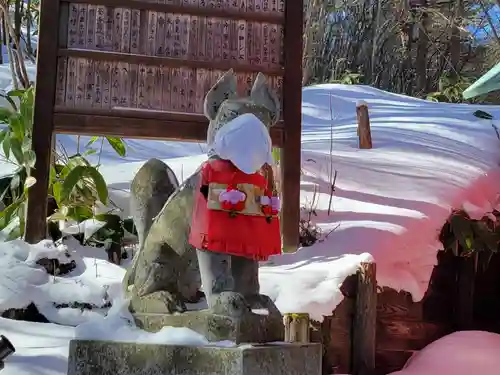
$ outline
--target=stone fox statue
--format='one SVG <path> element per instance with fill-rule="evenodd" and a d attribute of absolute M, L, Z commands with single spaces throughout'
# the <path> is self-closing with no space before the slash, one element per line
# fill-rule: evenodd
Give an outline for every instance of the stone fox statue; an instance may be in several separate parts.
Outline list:
<path fill-rule="evenodd" d="M 190 229 L 192 221 L 193 206 L 201 184 L 201 167 L 179 187 L 171 168 L 154 158 L 147 162 L 136 175 L 131 186 L 132 195 L 131 206 L 138 233 L 140 249 L 124 279 L 124 286 L 126 294 L 131 301 L 130 308 L 132 312 L 143 313 L 174 313 L 188 310 L 186 304 L 197 302 L 200 298 L 201 278 L 206 284 L 215 283 L 218 273 L 223 272 L 232 277 L 231 293 L 219 293 L 208 285 L 204 285 L 209 307 L 217 313 L 231 314 L 242 308 L 267 308 L 279 314 L 273 303 L 265 296 L 259 295 L 258 260 L 238 256 L 222 257 L 216 252 L 196 250 L 189 242 Z M 204 114 L 210 121 L 207 136 L 208 154 L 209 160 L 220 160 L 213 146 L 217 132 L 229 122 L 242 115 L 251 114 L 258 118 L 268 129 L 278 121 L 280 112 L 280 103 L 275 93 L 267 86 L 265 77 L 261 74 L 257 76 L 250 93 L 249 97 L 238 97 L 236 89 L 237 82 L 234 73 L 230 70 L 222 76 L 206 95 L 204 103 Z M 216 298 L 211 298 L 212 292 L 216 294 Z M 222 267 L 226 267 L 225 271 L 221 271 Z"/>

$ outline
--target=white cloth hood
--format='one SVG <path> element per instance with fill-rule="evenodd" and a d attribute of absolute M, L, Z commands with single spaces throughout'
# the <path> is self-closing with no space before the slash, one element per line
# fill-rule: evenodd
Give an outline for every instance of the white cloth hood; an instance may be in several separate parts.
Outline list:
<path fill-rule="evenodd" d="M 266 162 L 271 166 L 273 161 L 272 154 L 272 142 L 267 128 L 254 114 L 243 114 L 229 122 L 217 131 L 213 144 L 213 148 L 216 154 L 222 159 L 231 161 L 238 169 L 247 174 L 252 174 L 257 172 Z"/>

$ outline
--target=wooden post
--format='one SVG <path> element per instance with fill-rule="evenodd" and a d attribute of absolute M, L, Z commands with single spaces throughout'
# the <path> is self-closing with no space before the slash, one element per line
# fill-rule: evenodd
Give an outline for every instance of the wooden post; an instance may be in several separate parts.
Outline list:
<path fill-rule="evenodd" d="M 352 355 L 353 371 L 353 375 L 369 375 L 373 374 L 375 367 L 376 331 L 377 298 L 376 279 L 376 263 L 362 263 L 358 272 L 358 282 L 356 300 L 355 312 L 353 324 L 353 351 Z"/>
<path fill-rule="evenodd" d="M 53 118 L 53 111 L 55 100 L 57 61 L 57 53 L 59 41 L 60 7 L 61 1 L 44 1 L 41 6 L 40 17 L 40 35 L 44 36 L 39 38 L 38 47 L 35 104 L 33 122 L 32 149 L 36 156 L 36 162 L 32 174 L 37 183 L 29 189 L 28 198 L 27 217 L 25 233 L 25 240 L 30 243 L 36 243 L 46 237 L 47 223 L 47 195 L 49 180 L 50 163 L 52 156 Z"/>
<path fill-rule="evenodd" d="M 283 94 L 283 117 L 286 131 L 281 152 L 280 162 L 282 190 L 282 208 L 281 212 L 282 224 L 283 248 L 285 252 L 296 250 L 299 244 L 300 201 L 301 155 L 301 124 L 302 118 L 301 114 L 302 102 L 302 55 L 303 33 L 303 1 L 299 0 L 286 1 L 285 10 L 284 52 L 284 78 L 282 90 Z"/>
<path fill-rule="evenodd" d="M 358 124 L 357 133 L 359 137 L 359 149 L 372 149 L 372 144 L 371 133 L 368 106 L 366 102 L 361 101 L 357 104 L 356 108 L 357 116 L 357 122 Z"/>
<path fill-rule="evenodd" d="M 285 329 L 285 342 L 292 343 L 310 343 L 310 323 L 309 314 L 305 313 L 286 313 L 283 318 Z"/>

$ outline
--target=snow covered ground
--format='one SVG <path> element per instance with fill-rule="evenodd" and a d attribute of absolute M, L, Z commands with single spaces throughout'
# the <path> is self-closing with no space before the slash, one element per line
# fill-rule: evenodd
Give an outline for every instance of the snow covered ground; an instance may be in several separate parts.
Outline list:
<path fill-rule="evenodd" d="M 322 240 L 312 247 L 274 258 L 261 268 L 261 281 L 264 292 L 270 295 L 283 311 L 307 311 L 317 320 L 330 313 L 342 299 L 338 287 L 347 275 L 353 272 L 359 262 L 373 257 L 377 263 L 379 284 L 410 292 L 415 300 L 421 300 L 426 289 L 432 269 L 436 262 L 436 252 L 442 248 L 438 235 L 452 208 L 465 208 L 473 218 L 490 212 L 497 204 L 500 152 L 500 142 L 492 125 L 495 121 L 478 119 L 472 114 L 478 107 L 427 102 L 362 86 L 322 85 L 304 89 L 303 100 L 302 176 L 301 195 L 305 215 L 314 208 L 313 220 L 323 231 Z M 113 200 L 124 209 L 124 215 L 128 215 L 129 183 L 144 161 L 128 161 L 105 160 L 102 170 L 110 187 Z M 355 106 L 360 99 L 369 104 L 374 148 L 370 150 L 359 150 L 357 144 Z M 161 158 L 169 164 L 181 181 L 193 172 L 205 158 L 204 153 L 170 160 L 154 150 L 147 157 Z M 331 207 L 332 213 L 328 214 L 333 168 L 338 172 Z M 499 118 L 499 107 L 479 107 Z M 139 144 L 150 144 L 146 141 L 135 141 Z M 299 302 L 295 295 L 302 295 Z"/>
<path fill-rule="evenodd" d="M 479 108 L 499 117 L 500 108 L 431 103 L 362 86 L 322 85 L 303 89 L 302 177 L 301 194 L 305 216 L 312 208 L 314 221 L 322 231 L 322 239 L 314 246 L 274 258 L 260 268 L 262 292 L 269 295 L 283 312 L 309 312 L 317 320 L 330 313 L 343 298 L 338 288 L 347 275 L 354 273 L 359 262 L 374 259 L 377 263 L 379 284 L 410 291 L 416 301 L 423 297 L 439 248 L 438 234 L 452 208 L 464 208 L 474 217 L 482 216 L 497 206 L 500 151 L 500 142 L 491 124 L 499 122 L 475 118 L 472 113 Z M 0 304 L 20 304 L 30 298 L 52 321 L 65 325 L 33 324 L 0 319 L 0 333 L 12 339 L 19 352 L 10 358 L 2 375 L 34 374 L 61 375 L 65 373 L 68 340 L 72 337 L 92 337 L 107 334 L 116 339 L 127 338 L 158 341 L 181 340 L 202 344 L 204 340 L 191 332 L 167 331 L 154 338 L 129 326 L 126 312 L 121 309 L 120 282 L 125 270 L 101 260 L 105 255 L 69 242 L 69 251 L 79 267 L 66 278 L 41 276 L 33 264 L 33 259 L 12 251 L 0 261 L 0 266 L 9 277 L 0 278 Z M 129 184 L 135 173 L 148 158 L 155 157 L 167 161 L 181 181 L 191 174 L 205 158 L 204 145 L 153 141 L 129 140 L 129 157 L 122 160 L 106 147 L 101 158 L 103 173 L 111 190 L 112 200 L 128 215 Z M 357 144 L 355 106 L 360 99 L 369 105 L 374 149 L 359 150 Z M 106 318 L 99 309 L 90 313 L 70 308 L 59 310 L 54 305 L 75 297 L 98 304 L 107 299 L 115 302 L 113 312 Z M 76 151 L 76 137 L 59 136 L 58 140 L 70 153 Z M 337 171 L 334 195 L 328 215 L 333 170 Z M 424 375 L 410 366 L 401 375 Z M 0 173 L 8 173 L 12 167 L 3 163 Z M 18 250 L 23 254 L 37 254 L 39 250 Z M 0 68 L 0 87 L 5 73 Z"/>

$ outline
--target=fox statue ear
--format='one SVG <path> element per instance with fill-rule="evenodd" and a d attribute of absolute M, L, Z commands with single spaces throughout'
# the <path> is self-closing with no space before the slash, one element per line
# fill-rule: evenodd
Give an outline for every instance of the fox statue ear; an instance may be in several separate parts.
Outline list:
<path fill-rule="evenodd" d="M 276 93 L 267 85 L 266 78 L 262 73 L 259 73 L 256 78 L 253 85 L 250 95 L 251 100 L 256 104 L 260 105 L 264 107 L 269 110 L 271 114 L 272 126 L 279 120 L 281 109 L 281 104 Z"/>
<path fill-rule="evenodd" d="M 210 120 L 214 120 L 218 112 L 220 107 L 225 100 L 236 97 L 237 95 L 237 82 L 236 78 L 232 69 L 228 70 L 208 92 L 205 97 L 204 102 L 204 113 L 206 117 Z"/>

